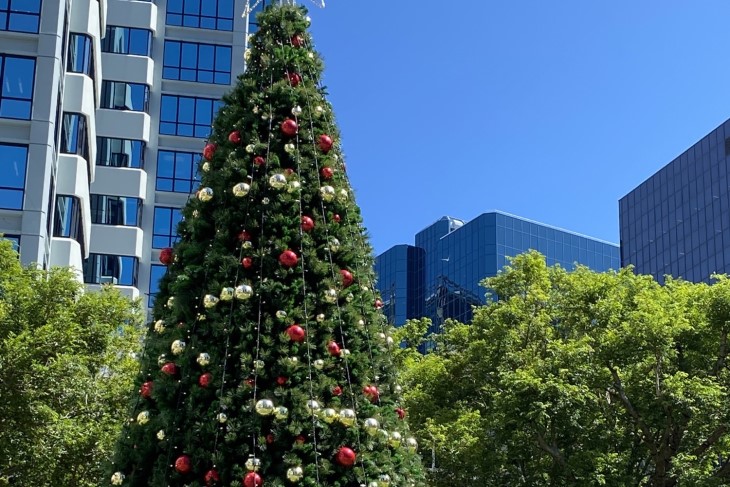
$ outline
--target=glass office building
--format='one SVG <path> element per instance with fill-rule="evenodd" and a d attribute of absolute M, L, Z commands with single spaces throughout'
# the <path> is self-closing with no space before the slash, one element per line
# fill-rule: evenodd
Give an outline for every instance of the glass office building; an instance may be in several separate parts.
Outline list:
<path fill-rule="evenodd" d="M 472 306 L 486 303 L 486 290 L 478 284 L 485 278 L 493 276 L 508 263 L 508 258 L 533 249 L 545 254 L 548 265 L 558 264 L 567 269 L 572 269 L 576 263 L 601 271 L 619 268 L 619 249 L 617 245 L 494 210 L 483 214 L 468 222 L 445 216 L 415 235 L 415 245 L 397 245 L 376 257 L 377 284 L 387 310 L 394 309 L 387 315 L 395 326 L 401 325 L 408 319 L 425 316 L 432 319 L 434 331 L 438 330 L 444 320 L 451 318 L 464 322 L 471 321 Z"/>
<path fill-rule="evenodd" d="M 659 282 L 664 282 L 666 274 L 695 282 L 709 282 L 712 273 L 730 273 L 730 195 L 728 183 L 730 157 L 730 120 L 725 122 L 619 200 L 621 252 L 622 265 L 633 265 L 637 273 L 653 275 Z"/>

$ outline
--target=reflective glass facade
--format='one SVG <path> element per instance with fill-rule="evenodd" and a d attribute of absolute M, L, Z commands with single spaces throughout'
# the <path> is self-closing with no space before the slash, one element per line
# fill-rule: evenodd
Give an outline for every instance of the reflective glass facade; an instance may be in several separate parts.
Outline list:
<path fill-rule="evenodd" d="M 695 282 L 709 282 L 712 273 L 730 273 L 730 195 L 728 184 L 728 172 L 730 160 L 730 121 L 729 119 L 618 201 L 619 209 L 622 266 L 633 265 L 637 273 L 653 275 L 659 282 L 664 282 L 666 274 Z"/>
<path fill-rule="evenodd" d="M 415 235 L 415 246 L 395 246 L 377 257 L 378 288 L 384 302 L 397 310 L 389 315 L 395 325 L 402 325 L 406 319 L 426 316 L 431 318 L 435 332 L 445 319 L 452 318 L 465 322 L 471 321 L 471 306 L 486 303 L 486 290 L 478 284 L 485 278 L 493 276 L 508 263 L 508 258 L 533 249 L 545 254 L 548 265 L 558 264 L 571 270 L 577 262 L 598 271 L 619 268 L 619 249 L 616 245 L 500 212 L 488 212 L 468 222 L 448 217 L 444 217 Z M 407 257 L 401 247 L 409 248 L 411 258 Z M 401 312 L 404 308 L 413 312 Z"/>

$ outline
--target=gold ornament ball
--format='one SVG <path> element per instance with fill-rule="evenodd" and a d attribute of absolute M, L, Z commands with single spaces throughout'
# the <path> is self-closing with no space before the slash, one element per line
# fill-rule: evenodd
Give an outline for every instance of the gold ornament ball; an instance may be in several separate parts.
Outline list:
<path fill-rule="evenodd" d="M 294 106 L 291 111 L 292 115 L 296 116 L 297 117 L 301 115 L 302 113 L 302 109 L 301 107 L 297 105 L 298 106 Z"/>
<path fill-rule="evenodd" d="M 287 184 L 287 180 L 285 175 L 280 173 L 272 175 L 269 179 L 269 185 L 273 188 L 278 190 L 284 188 Z"/>
<path fill-rule="evenodd" d="M 344 409 L 339 412 L 339 419 L 340 423 L 348 427 L 353 426 L 356 422 L 356 414 L 354 410 L 350 409 Z"/>
<path fill-rule="evenodd" d="M 301 184 L 297 181 L 291 181 L 288 185 L 287 192 L 291 194 L 298 192 L 301 190 Z"/>
<path fill-rule="evenodd" d="M 155 322 L 154 328 L 155 332 L 159 333 L 163 333 L 165 330 L 165 321 L 160 319 Z"/>
<path fill-rule="evenodd" d="M 263 399 L 256 402 L 255 409 L 258 414 L 262 416 L 269 416 L 275 413 L 275 407 L 272 401 L 268 399 Z"/>
<path fill-rule="evenodd" d="M 252 144 L 248 144 L 245 148 L 246 152 L 251 154 L 254 153 L 255 149 L 255 146 Z M 258 107 L 254 107 L 254 113 L 258 113 L 257 112 Z"/>
<path fill-rule="evenodd" d="M 349 349 L 343 348 L 340 352 L 340 357 L 345 357 L 350 355 L 351 353 Z"/>
<path fill-rule="evenodd" d="M 136 419 L 138 424 L 143 425 L 149 422 L 150 414 L 148 411 L 144 411 L 138 414 Z"/>
<path fill-rule="evenodd" d="M 346 189 L 341 189 L 337 194 L 337 200 L 343 203 L 346 202 L 349 198 L 349 194 L 347 190 Z"/>
<path fill-rule="evenodd" d="M 293 467 L 288 469 L 287 472 L 287 479 L 292 482 L 297 482 L 302 479 L 304 474 L 302 468 L 297 466 L 298 467 Z"/>
<path fill-rule="evenodd" d="M 294 366 L 298 365 L 298 358 L 294 356 L 295 357 L 289 357 L 285 359 L 289 366 Z"/>
<path fill-rule="evenodd" d="M 390 433 L 389 443 L 391 447 L 396 448 L 397 448 L 401 445 L 402 441 L 402 436 L 399 432 L 395 431 L 394 431 Z"/>
<path fill-rule="evenodd" d="M 246 49 L 244 52 L 244 59 L 247 61 L 249 61 L 251 57 L 251 51 L 250 49 Z"/>
<path fill-rule="evenodd" d="M 243 300 L 250 299 L 253 295 L 253 290 L 251 286 L 247 284 L 241 284 L 235 288 L 235 295 L 236 299 Z"/>
<path fill-rule="evenodd" d="M 329 241 L 329 249 L 333 252 L 338 252 L 340 249 L 340 241 L 336 238 L 332 237 Z"/>
<path fill-rule="evenodd" d="M 284 145 L 285 152 L 286 152 L 290 154 L 294 153 L 296 151 L 296 147 L 294 143 L 288 143 Z"/>
<path fill-rule="evenodd" d="M 364 426 L 365 432 L 372 436 L 374 436 L 375 435 L 380 427 L 380 425 L 376 418 L 367 418 L 365 421 Z"/>
<path fill-rule="evenodd" d="M 171 350 L 174 355 L 179 355 L 183 353 L 186 347 L 186 343 L 184 341 L 180 340 L 176 340 L 172 343 L 171 348 Z"/>
<path fill-rule="evenodd" d="M 372 481 L 367 484 L 367 487 L 379 487 L 379 485 L 377 481 Z M 365 484 L 360 484 L 363 485 Z"/>
<path fill-rule="evenodd" d="M 338 418 L 338 414 L 336 410 L 332 408 L 327 408 L 322 411 L 321 416 L 324 421 L 329 424 L 331 424 L 337 420 Z"/>
<path fill-rule="evenodd" d="M 201 188 L 198 192 L 198 198 L 200 201 L 207 202 L 211 200 L 212 200 L 214 193 L 212 189 L 208 187 L 203 187 L 205 188 Z"/>
<path fill-rule="evenodd" d="M 123 482 L 125 478 L 125 475 L 120 472 L 116 472 L 111 476 L 111 481 L 112 485 L 122 485 Z"/>
<path fill-rule="evenodd" d="M 260 370 L 264 368 L 265 366 L 265 365 L 264 361 L 260 360 L 255 360 L 254 363 L 254 367 L 256 370 Z"/>
<path fill-rule="evenodd" d="M 174 305 L 175 298 L 173 297 L 169 297 L 167 301 L 167 307 L 170 308 Z"/>
<path fill-rule="evenodd" d="M 221 412 L 221 413 L 218 414 L 216 418 L 219 423 L 225 423 L 227 420 L 227 416 L 226 414 Z"/>
<path fill-rule="evenodd" d="M 320 187 L 320 194 L 323 200 L 327 202 L 330 202 L 334 200 L 336 196 L 336 192 L 334 188 L 331 186 L 327 185 Z"/>
<path fill-rule="evenodd" d="M 282 310 L 278 310 L 276 313 L 276 317 L 281 320 L 285 319 L 287 317 L 287 313 L 286 312 Z"/>
<path fill-rule="evenodd" d="M 337 301 L 338 297 L 337 291 L 334 289 L 329 289 L 324 292 L 324 298 L 326 302 L 330 303 L 334 303 Z"/>
<path fill-rule="evenodd" d="M 359 322 L 357 323 L 359 327 L 364 327 L 365 325 L 365 321 L 361 319 L 357 321 Z"/>
<path fill-rule="evenodd" d="M 253 248 L 253 244 L 252 242 L 247 240 L 243 242 L 242 247 L 245 249 L 249 249 Z"/>
<path fill-rule="evenodd" d="M 308 55 L 308 56 L 310 59 L 314 59 L 315 56 L 313 52 L 309 52 Z"/>
<path fill-rule="evenodd" d="M 386 343 L 389 347 L 393 346 L 394 342 L 394 340 L 391 336 L 387 336 L 386 339 Z"/>
<path fill-rule="evenodd" d="M 210 170 L 210 163 L 208 162 L 204 162 L 204 165 L 203 163 L 202 168 L 203 172 L 209 172 Z"/>
<path fill-rule="evenodd" d="M 156 436 L 159 441 L 163 441 L 166 437 L 164 430 L 159 430 L 156 435 Z"/>
<path fill-rule="evenodd" d="M 397 394 L 401 394 L 402 392 L 402 387 L 399 385 L 395 385 L 393 391 Z"/>
<path fill-rule="evenodd" d="M 323 314 L 321 313 L 316 316 L 317 323 L 318 322 L 324 322 L 324 321 L 326 318 L 327 317 Z"/>
<path fill-rule="evenodd" d="M 385 333 L 380 332 L 379 334 L 378 332 L 378 338 L 383 341 L 387 338 L 386 337 Z"/>
<path fill-rule="evenodd" d="M 313 363 L 314 367 L 318 370 L 322 370 L 324 366 L 324 360 L 320 359 L 316 359 Z"/>
<path fill-rule="evenodd" d="M 216 306 L 219 300 L 220 299 L 212 295 L 209 294 L 204 297 L 203 303 L 206 308 L 212 308 Z"/>
<path fill-rule="evenodd" d="M 418 444 L 416 439 L 412 437 L 408 437 L 405 441 L 407 449 L 411 452 L 414 453 L 416 452 L 418 448 Z"/>
<path fill-rule="evenodd" d="M 391 479 L 389 475 L 387 474 L 381 474 L 378 479 L 378 486 L 381 487 L 388 487 L 391 483 Z"/>
<path fill-rule="evenodd" d="M 306 404 L 307 409 L 310 413 L 317 414 L 321 409 L 321 407 L 317 400 L 308 400 Z"/>
<path fill-rule="evenodd" d="M 247 195 L 249 193 L 250 189 L 250 185 L 246 183 L 240 182 L 242 183 L 238 183 L 233 187 L 232 191 L 235 197 L 243 197 Z"/>
<path fill-rule="evenodd" d="M 246 468 L 250 471 L 254 471 L 254 472 L 259 470 L 261 466 L 261 460 L 257 458 L 253 457 L 249 457 L 245 463 Z"/>
<path fill-rule="evenodd" d="M 277 407 L 274 414 L 276 419 L 281 420 L 285 420 L 288 416 L 288 410 L 287 408 L 283 406 L 278 406 L 280 407 Z"/>
<path fill-rule="evenodd" d="M 168 361 L 166 355 L 164 354 L 162 354 L 158 356 L 158 361 L 157 359 L 158 365 L 162 366 L 163 365 Z"/>
<path fill-rule="evenodd" d="M 196 360 L 199 365 L 204 366 L 208 365 L 210 362 L 210 355 L 207 353 L 200 353 Z"/>
<path fill-rule="evenodd" d="M 354 299 L 354 295 L 352 293 L 348 293 L 346 296 L 346 301 L 349 303 L 353 301 Z"/>
<path fill-rule="evenodd" d="M 316 116 L 320 116 L 324 114 L 324 109 L 323 107 L 318 105 L 318 106 L 315 107 L 315 114 Z"/>
<path fill-rule="evenodd" d="M 224 287 L 221 291 L 220 296 L 220 300 L 223 301 L 230 301 L 233 299 L 234 295 L 234 289 L 231 287 Z"/>

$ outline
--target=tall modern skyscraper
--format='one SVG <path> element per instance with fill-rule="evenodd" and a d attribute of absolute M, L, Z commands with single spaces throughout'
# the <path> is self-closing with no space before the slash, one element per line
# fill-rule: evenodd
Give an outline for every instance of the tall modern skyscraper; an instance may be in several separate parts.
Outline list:
<path fill-rule="evenodd" d="M 545 254 L 548 265 L 558 264 L 571 270 L 577 262 L 598 271 L 619 268 L 619 249 L 617 245 L 501 212 L 493 211 L 481 215 L 468 222 L 445 216 L 415 235 L 415 245 L 397 245 L 376 257 L 377 284 L 385 305 L 386 316 L 398 327 L 411 318 L 428 317 L 432 319 L 433 331 L 437 331 L 443 321 L 450 318 L 465 322 L 471 321 L 472 306 L 486 303 L 486 290 L 478 284 L 485 278 L 493 276 L 508 263 L 508 258 L 533 249 Z"/>
<path fill-rule="evenodd" d="M 91 289 L 105 283 L 114 283 L 130 296 L 152 297 L 165 268 L 157 263 L 160 250 L 175 243 L 181 208 L 198 184 L 197 165 L 220 100 L 243 70 L 246 34 L 256 29 L 254 13 L 270 2 L 259 2 L 250 17 L 242 17 L 246 0 L 0 0 L 0 211 L 0 231 L 19 246 L 22 262 L 50 266 L 73 266 Z"/>
<path fill-rule="evenodd" d="M 622 198 L 619 203 L 621 250 L 622 265 L 634 265 L 637 273 L 653 275 L 659 282 L 664 282 L 664 276 L 669 275 L 695 282 L 708 282 L 712 273 L 730 273 L 730 194 L 729 190 L 730 148 L 730 119 L 707 135 Z"/>

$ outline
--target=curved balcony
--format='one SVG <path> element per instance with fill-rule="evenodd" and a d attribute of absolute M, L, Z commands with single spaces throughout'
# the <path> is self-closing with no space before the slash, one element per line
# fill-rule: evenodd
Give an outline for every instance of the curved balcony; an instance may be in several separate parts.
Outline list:
<path fill-rule="evenodd" d="M 151 2 L 128 0 L 108 0 L 108 18 L 113 19 L 113 24 L 121 26 L 139 28 L 151 30 L 155 33 L 157 25 L 157 6 Z"/>

